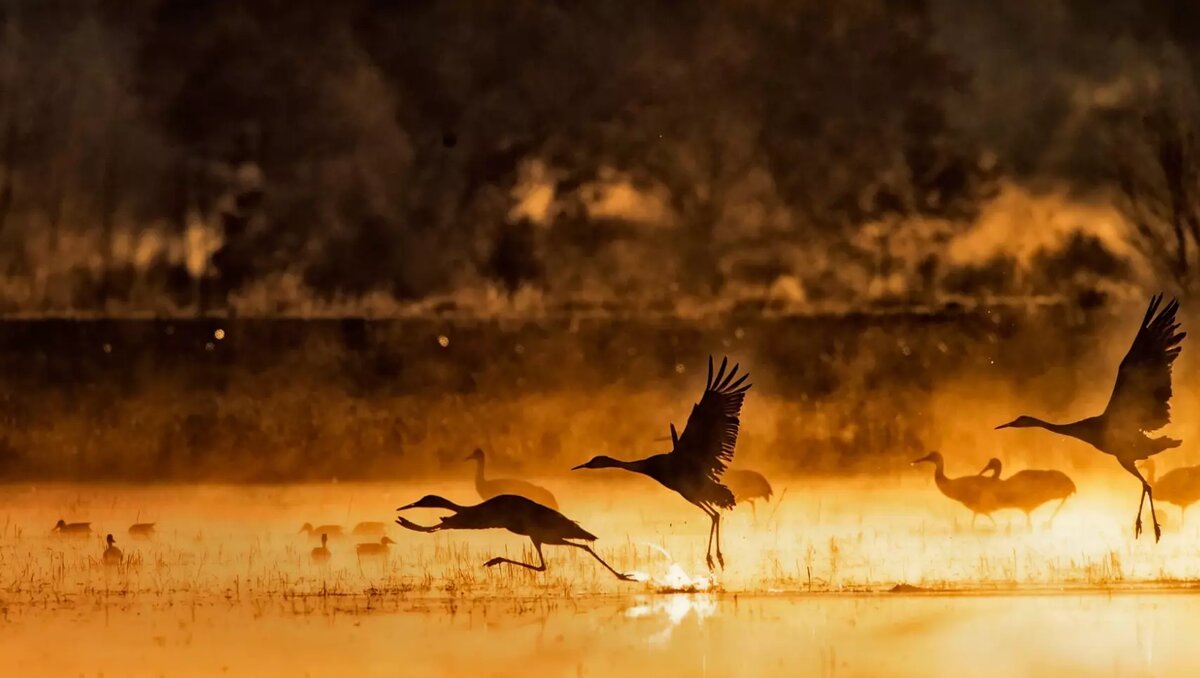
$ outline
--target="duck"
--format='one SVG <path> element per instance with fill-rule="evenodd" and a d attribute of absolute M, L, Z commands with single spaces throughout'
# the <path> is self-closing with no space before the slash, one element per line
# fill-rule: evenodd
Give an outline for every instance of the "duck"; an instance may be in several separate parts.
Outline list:
<path fill-rule="evenodd" d="M 316 564 L 321 565 L 327 564 L 331 557 L 331 553 L 327 547 L 328 535 L 323 533 L 320 535 L 321 545 L 312 549 L 310 555 L 311 561 Z"/>
<path fill-rule="evenodd" d="M 107 566 L 119 566 L 123 560 L 123 554 L 121 550 L 115 546 L 115 541 L 112 533 L 106 535 L 106 541 L 107 547 L 102 556 L 103 564 Z"/>
<path fill-rule="evenodd" d="M 90 522 L 66 523 L 64 520 L 60 519 L 51 531 L 62 537 L 79 538 L 85 538 L 91 535 L 91 531 Z"/>
<path fill-rule="evenodd" d="M 356 524 L 352 530 L 352 535 L 360 537 L 383 537 L 386 533 L 386 527 L 385 523 L 376 521 L 364 521 Z"/>
<path fill-rule="evenodd" d="M 385 535 L 377 542 L 360 543 L 356 545 L 356 551 L 359 558 L 370 557 L 386 557 L 389 553 L 389 545 L 397 543 Z"/>
<path fill-rule="evenodd" d="M 128 533 L 131 538 L 138 539 L 149 539 L 155 536 L 156 528 L 156 523 L 135 523 L 128 528 Z"/>
<path fill-rule="evenodd" d="M 306 533 L 310 539 L 315 540 L 319 539 L 323 536 L 332 539 L 343 538 L 343 528 L 338 525 L 320 525 L 315 527 L 310 523 L 306 523 L 300 528 L 300 533 Z"/>

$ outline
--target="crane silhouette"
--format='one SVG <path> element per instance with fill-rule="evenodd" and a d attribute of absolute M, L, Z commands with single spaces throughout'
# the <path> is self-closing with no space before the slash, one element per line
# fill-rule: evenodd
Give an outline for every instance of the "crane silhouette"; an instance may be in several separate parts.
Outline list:
<path fill-rule="evenodd" d="M 749 503 L 753 514 L 756 514 L 755 502 L 759 499 L 769 502 L 773 494 L 773 490 L 768 480 L 761 473 L 746 469 L 728 469 L 722 477 L 723 483 L 732 491 L 736 504 Z"/>
<path fill-rule="evenodd" d="M 1031 513 L 1041 506 L 1051 501 L 1060 500 L 1048 522 L 1052 522 L 1059 512 L 1067 499 L 1076 492 L 1076 487 L 1072 480 L 1063 472 L 1055 470 L 1025 469 L 1014 474 L 1006 479 L 1001 479 L 1002 463 L 998 458 L 991 458 L 979 475 L 984 476 L 989 473 L 1000 483 L 995 492 L 996 508 L 1015 508 L 1024 512 L 1027 518 L 1027 525 L 1032 527 Z"/>
<path fill-rule="evenodd" d="M 742 385 L 750 374 L 744 374 L 735 381 L 739 365 L 726 372 L 728 358 L 724 358 L 714 377 L 713 360 L 710 355 L 705 390 L 699 402 L 694 405 L 682 435 L 677 434 L 674 425 L 670 425 L 673 447 L 672 451 L 633 461 L 624 461 L 601 455 L 571 470 L 617 468 L 649 476 L 702 510 L 711 520 L 706 559 L 709 569 L 713 567 L 713 543 L 715 537 L 717 561 L 724 567 L 720 544 L 720 509 L 732 509 L 735 504 L 734 494 L 720 480 L 728 463 L 732 461 L 740 425 L 739 416 L 749 384 Z"/>
<path fill-rule="evenodd" d="M 912 461 L 911 465 L 922 463 L 933 463 L 935 467 L 934 477 L 936 486 L 943 495 L 966 506 L 973 514 L 971 526 L 975 525 L 978 515 L 984 515 L 995 525 L 994 519 L 991 515 L 997 508 L 995 491 L 998 483 L 995 479 L 979 475 L 951 478 L 946 476 L 944 470 L 945 463 L 942 454 L 935 451 Z"/>
<path fill-rule="evenodd" d="M 632 577 L 616 571 L 588 546 L 577 541 L 594 542 L 597 538 L 557 511 L 517 495 L 500 495 L 473 506 L 462 506 L 437 495 L 427 495 L 419 500 L 395 510 L 400 511 L 416 508 L 434 508 L 452 511 L 453 515 L 443 517 L 437 525 L 424 526 L 413 523 L 402 516 L 397 516 L 396 523 L 407 529 L 427 533 L 448 529 L 476 530 L 501 528 L 530 538 L 539 558 L 539 564 L 535 565 L 500 557 L 491 558 L 484 565 L 490 567 L 503 563 L 507 563 L 540 572 L 546 569 L 542 545 L 560 545 L 574 547 L 585 551 L 621 580 L 632 581 Z"/>
<path fill-rule="evenodd" d="M 1181 507 L 1181 526 L 1185 520 L 1187 509 L 1193 504 L 1200 500 L 1200 466 L 1179 467 L 1169 471 L 1160 478 L 1155 478 L 1156 471 L 1153 459 L 1148 459 L 1144 464 L 1148 481 L 1159 500 Z"/>
<path fill-rule="evenodd" d="M 1181 441 L 1164 436 L 1152 438 L 1146 435 L 1170 423 L 1171 367 L 1181 350 L 1180 342 L 1187 334 L 1177 332 L 1180 326 L 1176 319 L 1179 303 L 1173 299 L 1160 310 L 1162 294 L 1152 297 L 1143 320 L 1128 352 L 1119 366 L 1116 381 L 1106 409 L 1100 415 L 1065 424 L 1050 423 L 1031 416 L 1022 416 L 996 429 L 1038 427 L 1088 443 L 1101 452 L 1115 456 L 1122 467 L 1139 480 L 1142 486 L 1135 526 L 1135 538 L 1141 535 L 1143 506 L 1148 500 L 1157 543 L 1162 534 L 1155 513 L 1152 488 L 1135 464 L 1167 449 L 1181 446 Z"/>
<path fill-rule="evenodd" d="M 548 507 L 557 510 L 558 504 L 553 494 L 544 488 L 526 481 L 515 479 L 493 479 L 489 480 L 485 478 L 485 454 L 482 449 L 477 448 L 465 459 L 469 461 L 473 460 L 477 462 L 475 478 L 475 485 L 480 498 L 486 500 L 504 494 L 521 496 Z"/>

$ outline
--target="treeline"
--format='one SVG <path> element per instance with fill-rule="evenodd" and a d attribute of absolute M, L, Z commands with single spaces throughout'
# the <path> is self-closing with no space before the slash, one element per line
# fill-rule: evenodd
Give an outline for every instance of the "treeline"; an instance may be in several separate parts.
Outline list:
<path fill-rule="evenodd" d="M 911 473 L 908 461 L 932 449 L 942 450 L 955 468 L 978 467 L 991 455 L 1017 467 L 1076 467 L 1104 461 L 1069 439 L 1037 441 L 997 435 L 992 427 L 1026 411 L 1057 420 L 1077 415 L 1080 392 L 1105 395 L 1112 382 L 1096 383 L 1095 366 L 1119 363 L 1138 306 L 1090 310 L 1056 307 L 942 313 L 727 319 L 721 322 L 640 319 L 449 324 L 437 319 L 368 322 L 358 319 L 307 321 L 287 320 L 29 321 L 0 323 L 0 480 L 203 481 L 265 482 L 393 479 L 425 475 L 468 477 L 463 457 L 474 447 L 485 447 L 497 467 L 526 474 L 559 474 L 597 453 L 623 458 L 662 450 L 670 421 L 681 427 L 703 384 L 707 356 L 716 349 L 751 372 L 754 385 L 743 412 L 737 463 L 772 473 Z M 1198 392 L 1184 351 L 1176 384 L 1176 407 L 1188 412 Z M 1181 421 L 1172 434 L 1194 439 L 1194 422 Z M 1195 455 L 1183 449 L 1173 463 L 1183 463 Z"/>
<path fill-rule="evenodd" d="M 1189 282 L 1198 232 L 1185 102 L 1167 101 L 1160 91 L 1193 93 L 1191 13 L 1112 2 L 1096 13 L 1070 4 L 1018 3 L 1007 10 L 1008 38 L 1023 46 L 1062 36 L 1093 51 L 1119 32 L 1131 57 L 1059 73 L 1054 85 L 1005 89 L 995 36 L 970 42 L 960 32 L 995 23 L 987 8 L 970 11 L 936 2 L 734 0 L 688 3 L 533 1 L 516 2 L 200 0 L 2 0 L 0 14 L 0 312 L 192 312 L 233 304 L 246 313 L 308 312 L 321 306 L 387 313 L 410 303 L 671 307 L 683 299 L 769 298 L 786 305 L 833 301 L 921 302 L 945 296 L 1063 294 L 1137 280 L 1140 264 L 1085 227 L 1024 257 L 1006 251 L 1002 243 L 967 259 L 946 256 L 947 247 L 1005 192 L 1084 191 L 1115 186 L 1136 229 L 1135 251 L 1172 281 Z M 1133 129 L 1128 163 L 1086 157 L 1098 134 Z M 994 103 L 1004 90 L 1042 112 L 1034 121 Z M 1137 123 L 1146 100 L 1162 103 L 1157 127 Z M 1114 87 L 1083 110 L 1070 109 L 1071 96 Z M 1032 155 L 1038 138 L 1061 152 Z M 1008 128 L 1035 129 L 1040 136 L 1019 138 Z M 1160 59 L 1141 46 L 1166 44 Z"/>

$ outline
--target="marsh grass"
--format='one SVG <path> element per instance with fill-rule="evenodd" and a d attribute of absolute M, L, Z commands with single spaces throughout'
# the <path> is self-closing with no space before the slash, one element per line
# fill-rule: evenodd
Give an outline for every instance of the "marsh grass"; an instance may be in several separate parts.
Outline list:
<path fill-rule="evenodd" d="M 618 582 L 585 554 L 561 547 L 546 546 L 547 572 L 539 573 L 505 565 L 484 569 L 483 562 L 495 555 L 536 562 L 528 540 L 501 531 L 418 534 L 395 528 L 389 531 L 396 541 L 387 558 L 358 560 L 352 539 L 331 540 L 332 561 L 323 567 L 309 561 L 310 542 L 295 530 L 302 521 L 349 522 L 360 519 L 386 519 L 401 498 L 436 490 L 467 501 L 471 495 L 469 485 L 453 483 L 432 488 L 342 484 L 277 487 L 265 493 L 278 499 L 278 507 L 260 505 L 261 492 L 240 493 L 223 486 L 172 487 L 60 486 L 4 489 L 8 508 L 0 526 L 0 588 L 5 606 L 68 607 L 121 598 L 155 606 L 220 603 L 256 606 L 282 601 L 307 615 L 315 599 L 352 613 L 369 612 L 405 601 L 556 600 L 653 592 L 647 585 Z M 755 522 L 747 511 L 728 513 L 723 531 L 728 569 L 715 575 L 718 589 L 729 594 L 883 592 L 900 583 L 935 591 L 1012 591 L 1053 587 L 1098 588 L 1190 585 L 1200 574 L 1200 561 L 1190 547 L 1194 534 L 1171 528 L 1157 546 L 1152 539 L 1133 540 L 1130 517 L 1132 488 L 1118 477 L 1088 477 L 1051 528 L 1026 529 L 1022 515 L 998 515 L 998 526 L 970 530 L 967 512 L 939 495 L 924 475 L 898 478 L 790 483 L 789 500 Z M 667 493 L 628 483 L 584 483 L 547 479 L 563 492 L 565 513 L 601 537 L 596 550 L 617 569 L 661 575 L 670 563 L 657 549 L 665 550 L 690 576 L 702 574 L 706 526 L 699 512 Z M 148 541 L 122 540 L 124 523 L 132 521 L 133 506 L 151 507 L 164 518 L 157 538 Z M 86 540 L 52 538 L 49 527 L 60 516 L 93 520 L 95 532 Z M 126 555 L 120 566 L 102 566 L 103 533 L 115 534 Z M 413 518 L 432 524 L 435 512 Z M 348 516 L 345 506 L 363 507 Z"/>

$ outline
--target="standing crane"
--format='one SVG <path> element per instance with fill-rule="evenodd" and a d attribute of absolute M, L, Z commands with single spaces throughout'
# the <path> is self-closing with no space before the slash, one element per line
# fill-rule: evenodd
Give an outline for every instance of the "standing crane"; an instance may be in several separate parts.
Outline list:
<path fill-rule="evenodd" d="M 1152 489 L 1135 464 L 1165 450 L 1180 446 L 1182 441 L 1163 436 L 1152 438 L 1146 434 L 1160 429 L 1170 422 L 1171 367 L 1181 350 L 1180 343 L 1187 333 L 1176 332 L 1181 325 L 1175 320 L 1179 305 L 1174 299 L 1160 310 L 1162 294 L 1152 297 L 1143 320 L 1128 352 L 1119 366 L 1116 381 L 1106 409 L 1099 415 L 1064 424 L 1053 423 L 1029 416 L 1021 416 L 996 428 L 1025 428 L 1038 427 L 1088 443 L 1103 453 L 1113 455 L 1124 469 L 1141 482 L 1141 493 L 1135 524 L 1135 538 L 1141 535 L 1143 506 L 1148 500 L 1157 543 L 1161 536 L 1161 527 L 1156 518 Z"/>
<path fill-rule="evenodd" d="M 711 520 L 706 559 L 709 569 L 713 567 L 713 543 L 715 537 L 717 561 L 724 567 L 720 544 L 720 509 L 732 509 L 735 504 L 734 494 L 720 481 L 727 465 L 732 461 L 740 425 L 740 413 L 749 384 L 742 385 L 750 374 L 744 374 L 735 381 L 739 365 L 726 372 L 728 358 L 724 358 L 714 377 L 713 360 L 710 355 L 705 390 L 699 402 L 694 405 L 682 435 L 677 434 L 674 424 L 670 425 L 673 447 L 672 451 L 633 461 L 624 461 L 601 455 L 571 470 L 617 468 L 648 476 L 702 510 Z"/>
<path fill-rule="evenodd" d="M 520 479 L 493 479 L 489 480 L 485 478 L 485 454 L 482 449 L 476 448 L 470 456 L 466 457 L 466 461 L 476 460 L 475 486 L 480 498 L 486 500 L 503 494 L 507 494 L 520 496 L 553 509 L 558 509 L 558 504 L 553 494 L 541 486 Z"/>
<path fill-rule="evenodd" d="M 500 495 L 473 506 L 462 506 L 437 495 L 427 495 L 419 500 L 396 509 L 400 511 L 416 508 L 432 508 L 452 511 L 453 515 L 444 517 L 437 525 L 424 526 L 413 523 L 402 516 L 397 516 L 396 523 L 407 529 L 429 533 L 447 529 L 459 529 L 472 530 L 501 528 L 530 538 L 539 558 L 539 564 L 535 565 L 500 557 L 491 558 L 484 565 L 489 568 L 502 563 L 507 563 L 539 572 L 546 570 L 542 548 L 543 544 L 569 546 L 583 550 L 592 556 L 619 579 L 633 582 L 633 577 L 616 571 L 587 545 L 577 541 L 594 542 L 597 538 L 557 511 L 517 495 Z"/>
<path fill-rule="evenodd" d="M 1147 480 L 1160 500 L 1181 507 L 1181 526 L 1185 520 L 1187 509 L 1193 504 L 1200 500 L 1200 465 L 1175 468 L 1169 471 L 1159 478 L 1155 478 L 1156 472 L 1154 463 L 1152 459 L 1146 461 L 1143 466 L 1146 470 Z"/>
<path fill-rule="evenodd" d="M 997 484 L 995 479 L 980 475 L 950 478 L 944 474 L 944 459 L 941 453 L 935 451 L 912 461 L 911 465 L 928 462 L 934 464 L 934 478 L 936 487 L 945 496 L 960 503 L 973 512 L 971 527 L 975 525 L 978 515 L 982 514 L 990 520 L 994 526 L 995 522 L 991 515 L 997 508 L 995 492 Z"/>
<path fill-rule="evenodd" d="M 998 458 L 991 458 L 979 475 L 984 476 L 989 473 L 999 482 L 995 495 L 998 508 L 1015 508 L 1024 512 L 1027 518 L 1027 525 L 1032 527 L 1031 513 L 1044 504 L 1056 500 L 1060 500 L 1048 522 L 1052 522 L 1059 512 L 1067 499 L 1076 492 L 1076 485 L 1063 471 L 1028 469 L 1020 471 L 1006 479 L 1001 479 L 1002 465 Z"/>
<path fill-rule="evenodd" d="M 769 502 L 773 494 L 773 490 L 769 482 L 761 473 L 746 469 L 728 469 L 722 477 L 722 481 L 733 493 L 736 503 L 749 503 L 753 513 L 756 517 L 756 509 L 755 502 L 759 499 Z"/>

